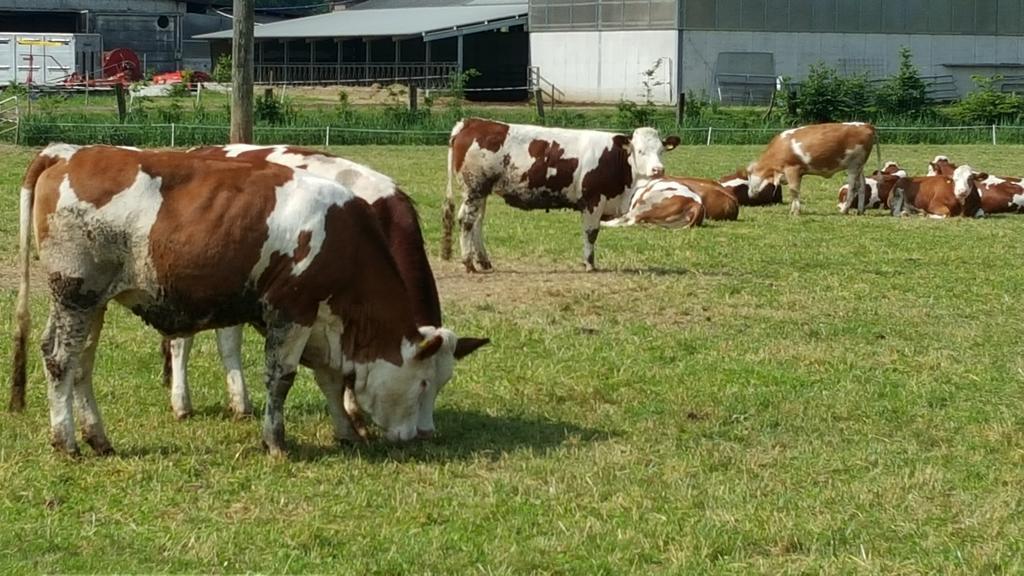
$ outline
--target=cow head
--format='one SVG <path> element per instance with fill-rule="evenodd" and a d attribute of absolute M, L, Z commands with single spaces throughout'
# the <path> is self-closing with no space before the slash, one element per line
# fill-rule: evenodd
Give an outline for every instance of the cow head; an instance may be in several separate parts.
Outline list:
<path fill-rule="evenodd" d="M 361 377 L 358 366 L 356 382 L 351 391 L 354 407 L 346 406 L 349 416 L 361 418 L 362 414 L 368 414 L 374 423 L 385 431 L 385 437 L 391 441 L 405 441 L 417 437 L 431 437 L 435 429 L 433 417 L 434 404 L 441 389 L 453 376 L 455 363 L 490 341 L 485 338 L 458 338 L 448 329 L 422 326 L 419 331 L 424 338 L 414 345 L 403 345 L 403 363 L 400 367 L 380 359 L 369 365 L 365 377 Z"/>
<path fill-rule="evenodd" d="M 473 338 L 461 337 L 456 340 L 454 348 L 451 354 L 435 354 L 435 371 L 432 378 L 428 380 L 426 389 L 420 398 L 420 404 L 417 427 L 417 435 L 421 437 L 428 437 L 433 435 L 435 428 L 433 415 L 436 399 L 441 390 L 453 376 L 455 363 L 491 341 L 486 338 Z M 420 331 L 426 339 L 430 337 L 430 333 L 436 329 L 432 327 L 421 327 Z"/>
<path fill-rule="evenodd" d="M 957 168 L 956 164 L 951 163 L 948 157 L 943 155 L 938 155 L 929 163 L 927 175 L 932 176 L 939 175 L 948 177 L 952 177 Z"/>
<path fill-rule="evenodd" d="M 756 161 L 749 165 L 747 169 L 748 175 L 748 193 L 750 197 L 759 196 L 771 187 L 771 191 L 780 186 L 783 179 L 783 173 L 769 168 L 761 168 Z"/>
<path fill-rule="evenodd" d="M 662 177 L 665 172 L 661 157 L 663 152 L 672 150 L 680 144 L 680 138 L 676 136 L 669 136 L 663 140 L 656 129 L 648 127 L 636 128 L 625 146 L 628 152 L 635 180 L 645 180 Z"/>
<path fill-rule="evenodd" d="M 954 195 L 961 204 L 965 203 L 969 195 L 973 193 L 977 194 L 978 187 L 977 183 L 988 179 L 989 175 L 986 173 L 975 173 L 969 165 L 962 165 L 953 170 L 952 179 L 954 183 Z"/>

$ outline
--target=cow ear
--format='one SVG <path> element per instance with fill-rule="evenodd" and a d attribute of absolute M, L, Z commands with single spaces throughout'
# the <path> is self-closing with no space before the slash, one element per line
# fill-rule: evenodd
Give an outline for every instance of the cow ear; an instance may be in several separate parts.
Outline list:
<path fill-rule="evenodd" d="M 677 147 L 681 142 L 680 138 L 677 136 L 670 136 L 664 139 L 662 143 L 666 151 L 670 151 Z"/>
<path fill-rule="evenodd" d="M 430 338 L 424 339 L 418 344 L 418 348 L 415 357 L 416 360 L 420 361 L 428 359 L 438 352 L 444 342 L 444 338 L 440 333 Z"/>
<path fill-rule="evenodd" d="M 459 360 L 466 356 L 467 356 L 486 344 L 490 343 L 490 338 L 485 338 L 460 337 L 457 341 L 454 353 L 455 360 Z"/>
<path fill-rule="evenodd" d="M 979 172 L 981 173 L 975 173 L 974 175 L 974 179 L 977 180 L 985 180 L 989 178 L 989 174 L 984 172 Z"/>

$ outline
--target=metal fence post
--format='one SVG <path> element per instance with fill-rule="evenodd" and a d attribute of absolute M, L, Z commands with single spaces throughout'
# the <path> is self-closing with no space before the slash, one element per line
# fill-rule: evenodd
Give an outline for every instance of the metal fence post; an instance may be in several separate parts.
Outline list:
<path fill-rule="evenodd" d="M 170 128 L 170 147 L 173 148 L 175 147 L 176 137 L 176 130 L 175 123 L 171 123 Z"/>
<path fill-rule="evenodd" d="M 997 128 L 996 124 L 993 124 L 991 128 L 992 132 L 991 134 L 992 138 L 992 145 L 997 145 Z"/>
<path fill-rule="evenodd" d="M 329 147 L 330 145 L 330 125 L 327 125 L 325 129 L 325 147 Z"/>
<path fill-rule="evenodd" d="M 706 143 L 707 146 L 710 146 L 712 142 L 712 128 L 710 125 L 708 128 Z"/>

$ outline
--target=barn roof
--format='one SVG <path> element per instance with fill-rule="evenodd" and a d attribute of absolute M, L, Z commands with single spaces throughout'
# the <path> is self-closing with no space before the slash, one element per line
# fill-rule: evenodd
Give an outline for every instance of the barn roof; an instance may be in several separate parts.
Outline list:
<path fill-rule="evenodd" d="M 498 0 L 433 0 L 426 6 L 405 0 L 372 0 L 345 10 L 258 26 L 255 30 L 255 38 L 260 39 L 371 37 L 397 37 L 422 36 L 432 39 L 458 34 L 460 30 L 468 33 L 512 25 L 525 24 L 529 6 L 524 1 Z M 232 30 L 198 35 L 195 39 L 231 39 Z"/>

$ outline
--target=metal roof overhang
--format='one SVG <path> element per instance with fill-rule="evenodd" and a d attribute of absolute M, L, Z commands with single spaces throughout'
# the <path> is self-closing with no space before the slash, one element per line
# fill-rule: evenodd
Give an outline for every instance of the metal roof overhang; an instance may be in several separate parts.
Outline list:
<path fill-rule="evenodd" d="M 503 19 L 486 21 L 474 24 L 462 26 L 456 26 L 446 30 L 440 30 L 422 33 L 424 41 L 427 42 L 468 34 L 493 30 L 501 28 L 527 24 L 528 18 L 527 14 L 523 14 Z"/>
<path fill-rule="evenodd" d="M 255 33 L 256 39 L 362 38 L 380 37 L 403 38 L 422 36 L 428 41 L 526 23 L 528 7 L 524 4 L 447 7 L 400 8 L 364 10 L 347 10 L 257 26 Z M 232 30 L 196 35 L 199 40 L 232 39 Z"/>

